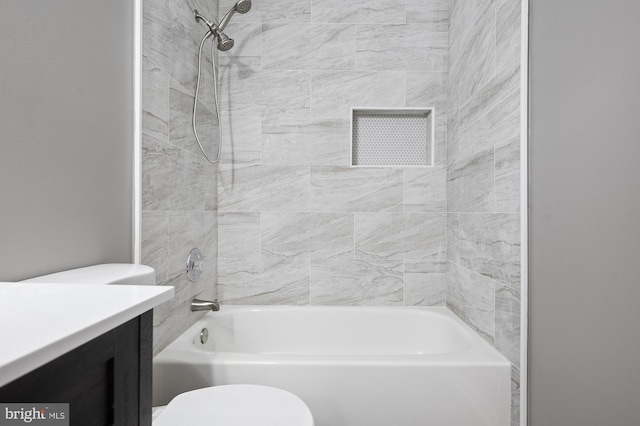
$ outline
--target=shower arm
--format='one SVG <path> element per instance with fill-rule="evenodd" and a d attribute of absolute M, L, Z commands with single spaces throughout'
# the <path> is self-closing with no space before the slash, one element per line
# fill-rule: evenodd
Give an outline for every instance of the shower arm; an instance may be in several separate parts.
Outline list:
<path fill-rule="evenodd" d="M 209 20 L 199 13 L 197 9 L 194 9 L 194 14 L 196 21 L 202 21 L 208 26 L 211 33 L 214 34 L 218 31 L 222 31 L 219 25 L 216 21 L 215 23 L 215 18 L 213 18 L 213 22 Z"/>

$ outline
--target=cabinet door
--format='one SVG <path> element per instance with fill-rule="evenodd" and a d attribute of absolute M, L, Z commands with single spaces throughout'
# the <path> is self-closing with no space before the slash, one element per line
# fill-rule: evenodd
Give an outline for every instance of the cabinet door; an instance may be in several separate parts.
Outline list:
<path fill-rule="evenodd" d="M 28 374 L 0 388 L 0 402 L 70 403 L 70 425 L 75 426 L 104 426 L 108 425 L 127 426 L 134 425 L 151 426 L 151 376 L 152 336 L 152 312 L 150 311 L 100 336 Z"/>

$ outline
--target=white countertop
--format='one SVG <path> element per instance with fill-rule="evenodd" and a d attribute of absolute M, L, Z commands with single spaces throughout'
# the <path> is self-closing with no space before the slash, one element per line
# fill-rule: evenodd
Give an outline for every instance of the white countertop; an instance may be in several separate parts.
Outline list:
<path fill-rule="evenodd" d="M 0 283 L 0 387 L 41 366 L 63 354 L 171 299 L 175 293 L 173 287 L 160 286 L 103 285 L 16 283 Z"/>

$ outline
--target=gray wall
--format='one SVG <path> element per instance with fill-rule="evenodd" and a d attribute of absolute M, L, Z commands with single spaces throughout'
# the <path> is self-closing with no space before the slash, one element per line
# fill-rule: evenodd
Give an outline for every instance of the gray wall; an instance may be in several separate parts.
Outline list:
<path fill-rule="evenodd" d="M 482 1 L 452 0 L 450 6 L 448 111 L 449 115 L 447 150 L 447 306 L 472 327 L 512 362 L 512 425 L 519 425 L 521 275 L 520 214 L 520 72 L 521 3 L 517 0 L 494 0 Z"/>
<path fill-rule="evenodd" d="M 132 258 L 133 46 L 133 6 L 129 0 L 103 1 L 99 0 L 83 1 L 62 0 L 48 1 L 29 0 L 16 2 L 3 1 L 0 7 L 0 216 L 0 280 L 17 280 L 66 269 L 104 262 L 130 262 Z"/>
<path fill-rule="evenodd" d="M 531 165 L 530 220 L 530 350 L 529 369 L 531 426 L 637 425 L 640 421 L 640 282 L 638 265 L 640 260 L 640 188 L 638 120 L 640 116 L 640 57 L 638 53 L 640 3 L 626 0 L 597 1 L 591 0 L 533 0 L 531 6 L 530 67 L 531 71 L 530 160 Z"/>
<path fill-rule="evenodd" d="M 228 117 L 223 127 L 228 134 L 219 173 L 219 268 L 218 291 L 223 303 L 342 305 L 441 305 L 445 303 L 445 187 L 448 0 L 384 0 L 374 3 L 337 0 L 256 1 L 253 9 L 245 15 L 236 15 L 225 32 L 236 39 L 236 47 L 220 56 L 223 114 Z M 436 107 L 435 167 L 423 168 L 350 168 L 349 106 L 396 107 Z M 234 4 L 233 0 L 221 0 L 220 9 L 224 12 Z"/>
<path fill-rule="evenodd" d="M 154 310 L 154 351 L 158 352 L 204 314 L 191 313 L 189 303 L 195 297 L 210 299 L 215 297 L 217 246 L 217 166 L 206 161 L 196 144 L 191 121 L 197 74 L 198 45 L 207 28 L 194 20 L 193 8 L 210 19 L 218 14 L 218 2 L 205 0 L 150 0 L 143 2 L 143 58 L 142 175 L 142 262 L 155 268 L 159 285 L 175 285 L 176 297 Z M 209 42 L 205 50 L 199 99 L 199 134 L 209 156 L 215 158 L 218 137 L 212 92 L 212 68 Z M 189 282 L 185 272 L 186 258 L 193 247 L 199 247 L 205 258 L 205 272 L 196 283 Z"/>

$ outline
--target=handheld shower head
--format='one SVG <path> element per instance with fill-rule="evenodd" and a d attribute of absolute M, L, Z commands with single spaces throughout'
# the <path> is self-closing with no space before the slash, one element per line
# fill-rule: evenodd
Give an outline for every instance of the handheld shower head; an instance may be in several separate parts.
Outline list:
<path fill-rule="evenodd" d="M 252 5 L 252 0 L 239 0 L 234 6 L 237 12 L 237 13 L 244 14 L 246 13 L 251 9 Z"/>
<path fill-rule="evenodd" d="M 231 18 L 236 12 L 242 14 L 248 13 L 252 6 L 252 0 L 238 0 L 234 5 L 224 16 L 221 20 L 219 26 L 220 31 L 223 31 L 229 22 Z"/>

